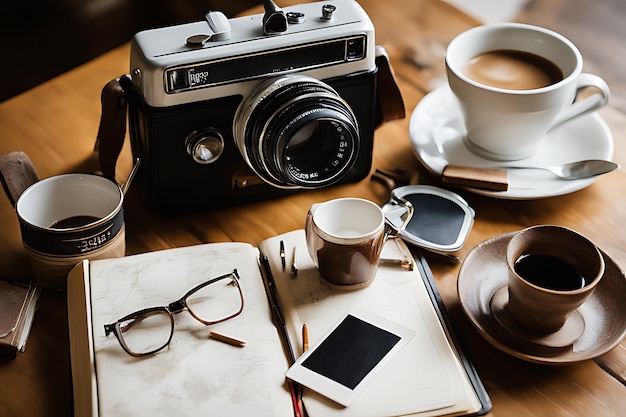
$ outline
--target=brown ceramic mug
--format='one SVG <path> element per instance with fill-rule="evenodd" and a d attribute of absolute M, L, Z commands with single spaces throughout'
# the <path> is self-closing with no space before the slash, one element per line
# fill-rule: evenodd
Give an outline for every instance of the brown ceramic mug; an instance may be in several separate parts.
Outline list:
<path fill-rule="evenodd" d="M 341 198 L 313 205 L 307 215 L 305 227 L 308 251 L 323 278 L 330 283 L 344 289 L 356 289 L 368 286 L 375 278 L 383 245 L 389 237 L 398 233 L 408 222 L 412 213 L 412 206 L 407 201 L 405 205 L 398 206 L 397 211 L 404 211 L 404 224 L 397 226 L 388 221 L 382 209 L 372 201 L 356 198 Z"/>
<path fill-rule="evenodd" d="M 123 208 L 124 192 L 118 184 L 101 176 L 89 174 L 67 174 L 50 177 L 39 181 L 31 161 L 25 154 L 17 152 L 2 157 L 2 177 L 9 199 L 14 203 L 19 222 L 23 246 L 28 255 L 33 274 L 32 282 L 43 287 L 62 290 L 66 288 L 67 275 L 76 264 L 85 259 L 98 259 L 125 256 L 125 228 Z M 15 182 L 15 178 L 28 180 Z"/>
<path fill-rule="evenodd" d="M 563 326 L 570 314 L 577 310 L 592 294 L 603 276 L 605 267 L 603 256 L 595 245 L 585 237 L 568 228 L 551 225 L 539 225 L 524 229 L 514 234 L 507 247 L 506 257 L 509 273 L 508 287 L 509 297 L 508 309 L 510 314 L 517 323 L 529 330 L 542 333 L 552 333 L 558 331 Z"/>

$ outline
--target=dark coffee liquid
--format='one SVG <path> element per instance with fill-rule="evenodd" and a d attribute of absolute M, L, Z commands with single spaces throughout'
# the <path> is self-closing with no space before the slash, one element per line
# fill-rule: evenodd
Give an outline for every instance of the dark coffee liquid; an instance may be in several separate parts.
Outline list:
<path fill-rule="evenodd" d="M 94 222 L 100 219 L 99 217 L 86 215 L 77 215 L 79 216 L 74 216 L 54 222 L 50 227 L 56 229 L 66 229 L 80 227 Z"/>
<path fill-rule="evenodd" d="M 552 290 L 563 291 L 569 291 L 579 289 L 586 285 L 586 279 L 571 265 L 555 257 L 547 255 L 531 255 L 527 254 L 519 257 L 514 266 L 515 272 L 527 281 L 535 285 Z"/>

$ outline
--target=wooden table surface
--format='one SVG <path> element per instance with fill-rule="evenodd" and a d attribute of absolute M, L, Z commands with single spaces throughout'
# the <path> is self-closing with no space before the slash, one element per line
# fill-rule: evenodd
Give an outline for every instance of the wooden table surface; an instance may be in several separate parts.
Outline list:
<path fill-rule="evenodd" d="M 626 387 L 593 360 L 562 366 L 535 365 L 509 356 L 490 346 L 465 318 L 458 303 L 456 283 L 459 266 L 428 255 L 435 278 L 463 344 L 481 376 L 493 402 L 492 416 L 626 416 Z M 30 156 L 41 178 L 68 172 L 93 172 L 98 168 L 92 152 L 100 114 L 100 90 L 107 81 L 128 71 L 129 48 L 127 44 L 23 94 L 0 104 L 0 155 L 20 149 Z M 407 168 L 417 172 L 421 183 L 437 183 L 420 168 L 409 143 L 409 115 L 423 96 L 445 81 L 443 58 L 446 44 L 457 34 L 479 22 L 438 0 L 361 0 L 362 5 L 375 23 L 377 44 L 384 45 L 389 52 L 405 102 L 407 118 L 384 125 L 376 133 L 373 169 Z M 243 241 L 257 244 L 267 237 L 303 227 L 305 213 L 312 203 L 342 196 L 359 196 L 383 204 L 389 193 L 379 184 L 366 179 L 360 182 L 237 207 L 166 218 L 149 211 L 143 202 L 140 186 L 131 187 L 125 203 L 127 254 L 219 241 Z M 581 191 L 558 197 L 525 201 L 501 200 L 460 191 L 476 211 L 476 222 L 466 243 L 459 253 L 462 258 L 475 246 L 488 238 L 536 224 L 557 224 L 570 227 L 589 237 L 622 267 L 626 267 L 626 234 L 623 227 L 626 216 L 626 172 L 622 170 L 606 175 Z M 73 414 L 65 293 L 46 291 L 43 296 L 25 352 L 14 358 L 0 358 L 0 416 L 69 416 Z M 613 91 L 609 106 L 599 112 L 612 131 L 615 143 L 614 161 L 626 167 L 626 53 L 624 25 L 626 8 L 621 0 L 557 0 L 549 2 L 530 2 L 515 20 L 546 26 L 562 33 L 578 45 L 585 59 L 585 70 L 604 76 Z M 18 222 L 10 202 L 0 197 L 0 273 L 27 281 L 31 276 L 21 243 Z M 124 181 L 130 170 L 132 160 L 127 140 L 117 171 L 118 181 Z M 623 363 L 613 365 L 624 375 Z M 606 363 L 617 357 L 615 353 L 604 358 Z M 626 350 L 624 341 L 616 350 Z"/>

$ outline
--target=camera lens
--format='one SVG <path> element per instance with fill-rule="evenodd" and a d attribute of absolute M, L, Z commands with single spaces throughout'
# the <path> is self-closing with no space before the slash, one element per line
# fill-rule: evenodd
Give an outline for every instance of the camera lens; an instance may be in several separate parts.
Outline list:
<path fill-rule="evenodd" d="M 358 155 L 359 139 L 356 118 L 347 103 L 328 85 L 314 78 L 297 75 L 280 77 L 263 83 L 241 103 L 236 113 L 233 127 L 235 142 L 244 159 L 257 175 L 270 184 L 282 188 L 318 188 L 337 182 L 352 168 Z"/>

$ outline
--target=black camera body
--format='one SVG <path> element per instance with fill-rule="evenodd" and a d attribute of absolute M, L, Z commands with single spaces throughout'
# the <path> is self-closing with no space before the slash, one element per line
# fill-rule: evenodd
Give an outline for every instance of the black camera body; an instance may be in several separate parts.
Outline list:
<path fill-rule="evenodd" d="M 267 14 L 228 19 L 216 12 L 209 13 L 205 21 L 145 31 L 136 34 L 131 43 L 131 68 L 132 92 L 128 95 L 130 136 L 134 156 L 140 159 L 149 197 L 153 205 L 161 211 L 183 211 L 226 206 L 280 196 L 290 192 L 361 180 L 371 170 L 374 132 L 382 117 L 377 92 L 377 68 L 373 24 L 359 5 L 351 0 L 306 4 L 277 10 L 287 21 L 284 32 L 267 34 Z"/>

